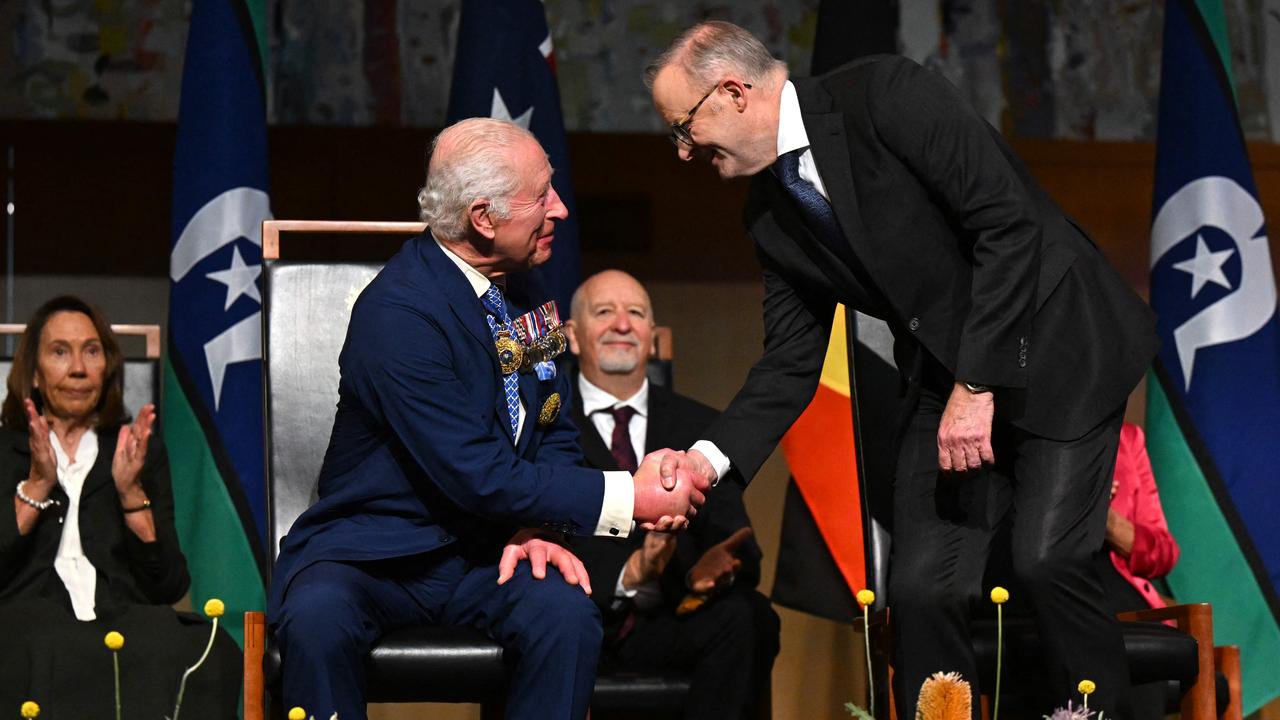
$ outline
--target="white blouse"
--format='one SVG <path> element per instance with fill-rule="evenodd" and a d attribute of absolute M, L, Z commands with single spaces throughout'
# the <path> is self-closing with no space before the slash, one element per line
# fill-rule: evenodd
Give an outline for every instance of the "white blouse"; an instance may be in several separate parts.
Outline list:
<path fill-rule="evenodd" d="M 96 569 L 84 554 L 78 521 L 80 499 L 85 479 L 97 459 L 99 447 L 96 432 L 89 428 L 79 442 L 76 461 L 72 462 L 54 433 L 50 430 L 50 439 L 56 456 L 58 481 L 68 496 L 68 505 L 58 549 L 54 563 L 55 569 L 67 589 L 76 618 L 82 621 L 95 620 Z"/>

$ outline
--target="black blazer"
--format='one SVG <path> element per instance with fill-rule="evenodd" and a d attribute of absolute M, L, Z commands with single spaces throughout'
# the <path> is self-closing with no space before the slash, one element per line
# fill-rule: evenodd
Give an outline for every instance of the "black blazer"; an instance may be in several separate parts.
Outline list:
<path fill-rule="evenodd" d="M 158 538 L 153 542 L 143 543 L 125 524 L 111 471 L 119 427 L 98 430 L 99 453 L 85 480 L 80 500 L 79 525 L 85 555 L 97 570 L 96 611 L 99 617 L 108 617 L 124 604 L 171 604 L 180 600 L 191 584 L 186 561 L 180 549 L 174 521 L 174 506 L 167 455 L 160 433 L 152 433 L 141 481 L 151 504 Z M 19 536 L 13 511 L 0 511 L 0 603 L 12 600 L 52 599 L 71 609 L 69 597 L 53 566 L 67 509 L 65 492 L 59 484 L 50 496 L 60 503 L 42 511 L 32 532 Z M 31 472 L 28 433 L 0 427 L 0 491 L 13 497 L 17 484 Z"/>
<path fill-rule="evenodd" d="M 921 352 L 929 353 L 959 380 L 996 387 L 997 416 L 1033 434 L 1063 440 L 1078 437 L 1123 403 L 1158 349 L 1153 314 L 1108 263 L 1083 230 L 1054 204 L 1003 140 L 943 78 L 900 56 L 880 56 L 859 60 L 820 77 L 793 79 L 814 157 L 853 260 L 849 263 L 817 240 L 778 181 L 768 170 L 753 177 L 744 218 L 764 271 L 766 347 L 734 401 L 706 434 L 749 480 L 815 394 L 836 302 L 884 319 L 895 334 L 895 356 L 909 386 L 920 383 Z"/>
<path fill-rule="evenodd" d="M 685 532 L 678 536 L 676 550 L 661 580 L 664 598 L 661 610 L 673 610 L 688 591 L 684 577 L 708 548 L 724 540 L 737 530 L 750 524 L 742 498 L 742 482 L 727 478 L 711 490 L 706 503 Z M 630 603 L 613 598 L 613 591 L 623 567 L 631 554 L 642 546 L 645 531 L 638 529 L 627 538 L 575 537 L 572 547 L 587 568 L 593 590 L 593 598 L 602 611 L 607 636 L 614 632 L 630 609 Z M 702 432 L 717 416 L 716 410 L 650 382 L 648 417 L 645 447 L 636 451 L 640 458 L 648 451 L 664 448 L 685 449 L 700 438 Z M 572 418 L 579 428 L 579 439 L 587 465 L 602 470 L 618 470 L 617 464 L 593 423 L 584 414 L 575 370 L 571 376 L 573 399 Z M 737 554 L 743 564 L 735 574 L 735 588 L 754 588 L 759 584 L 761 551 L 753 536 L 744 543 Z"/>

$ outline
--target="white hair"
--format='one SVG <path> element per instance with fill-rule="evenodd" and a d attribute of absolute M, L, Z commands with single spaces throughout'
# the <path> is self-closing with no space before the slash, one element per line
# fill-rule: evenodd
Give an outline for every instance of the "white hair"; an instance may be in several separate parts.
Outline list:
<path fill-rule="evenodd" d="M 521 179 L 510 163 L 510 150 L 524 140 L 538 141 L 530 132 L 511 122 L 489 118 L 468 118 L 445 128 L 432 143 L 425 184 L 417 194 L 421 217 L 438 239 L 460 240 L 466 236 L 469 226 L 468 209 L 476 199 L 488 199 L 490 213 L 498 219 L 509 218 L 509 200 L 519 190 Z"/>
<path fill-rule="evenodd" d="M 674 65 L 683 71 L 693 84 L 710 86 L 719 81 L 724 74 L 732 72 L 740 73 L 747 82 L 762 83 L 771 75 L 779 71 L 786 77 L 787 67 L 785 62 L 774 57 L 759 39 L 743 28 L 725 21 L 707 21 L 694 26 L 683 33 L 644 70 L 644 83 L 651 90 L 657 74 L 667 66 Z"/>

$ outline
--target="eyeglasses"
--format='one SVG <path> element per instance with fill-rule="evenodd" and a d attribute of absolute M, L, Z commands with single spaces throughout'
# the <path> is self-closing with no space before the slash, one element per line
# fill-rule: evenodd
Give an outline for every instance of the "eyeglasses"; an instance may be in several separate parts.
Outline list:
<path fill-rule="evenodd" d="M 719 82 L 709 90 L 702 97 L 680 120 L 670 124 L 670 140 L 674 145 L 691 147 L 695 144 L 689 129 L 696 113 L 707 99 L 721 86 Z M 748 89 L 752 88 L 751 84 L 744 83 L 743 86 Z"/>

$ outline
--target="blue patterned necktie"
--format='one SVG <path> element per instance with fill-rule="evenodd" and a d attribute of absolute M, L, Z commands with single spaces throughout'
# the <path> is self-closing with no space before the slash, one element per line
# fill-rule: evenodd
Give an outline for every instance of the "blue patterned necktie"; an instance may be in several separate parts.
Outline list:
<path fill-rule="evenodd" d="M 780 155 L 772 167 L 773 172 L 789 195 L 795 200 L 807 225 L 818 239 L 837 256 L 852 266 L 853 262 L 852 253 L 838 223 L 830 203 L 821 194 L 814 185 L 802 178 L 799 173 L 800 156 L 809 148 L 800 148 Z"/>
<path fill-rule="evenodd" d="M 497 341 L 500 330 L 510 329 L 510 319 L 507 313 L 504 295 L 496 284 L 491 284 L 481 297 L 481 301 L 487 312 L 486 318 L 490 328 L 492 338 Z M 503 375 L 503 387 L 512 432 L 513 444 L 517 438 L 519 423 L 519 397 L 518 372 Z"/>

